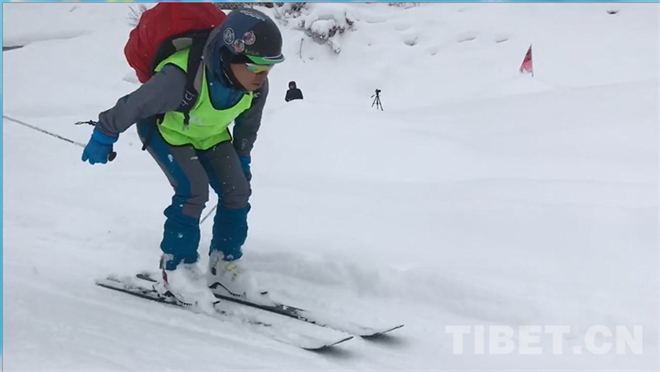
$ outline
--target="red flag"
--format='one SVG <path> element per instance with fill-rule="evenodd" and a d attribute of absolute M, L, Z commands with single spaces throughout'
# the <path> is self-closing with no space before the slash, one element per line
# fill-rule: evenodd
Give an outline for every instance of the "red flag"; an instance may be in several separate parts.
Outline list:
<path fill-rule="evenodd" d="M 522 73 L 526 72 L 527 73 L 531 73 L 532 76 L 534 76 L 533 72 L 532 53 L 532 46 L 531 44 L 528 50 L 520 67 L 519 71 Z"/>

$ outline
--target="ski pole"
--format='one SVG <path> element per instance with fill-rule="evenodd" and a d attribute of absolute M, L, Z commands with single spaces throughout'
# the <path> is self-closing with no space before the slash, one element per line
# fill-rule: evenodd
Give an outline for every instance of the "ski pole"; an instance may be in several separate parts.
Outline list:
<path fill-rule="evenodd" d="M 49 135 L 69 143 L 76 145 L 80 147 L 85 148 L 86 145 L 81 143 L 62 136 L 24 122 L 10 117 L 3 114 L 3 118 L 8 120 L 25 126 L 38 131 Z M 110 161 L 114 160 L 116 156 L 116 152 L 112 151 L 107 159 Z M 91 120 L 90 122 L 78 122 L 81 123 L 85 123 L 90 124 Z"/>
<path fill-rule="evenodd" d="M 210 210 L 209 211 L 202 219 L 201 218 L 200 225 L 210 216 L 213 211 L 217 208 L 218 204 L 217 204 Z"/>

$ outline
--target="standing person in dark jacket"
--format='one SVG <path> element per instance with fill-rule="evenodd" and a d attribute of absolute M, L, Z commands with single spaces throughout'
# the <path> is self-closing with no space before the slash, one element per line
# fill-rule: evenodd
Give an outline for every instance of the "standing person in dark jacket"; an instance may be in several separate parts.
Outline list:
<path fill-rule="evenodd" d="M 283 61 L 281 33 L 273 20 L 263 13 L 253 9 L 240 9 L 231 12 L 224 21 L 211 32 L 204 48 L 203 84 L 197 102 L 189 113 L 189 122 L 184 122 L 184 115 L 175 111 L 182 102 L 187 81 L 186 70 L 190 49 L 180 50 L 160 63 L 151 79 L 134 92 L 118 100 L 114 107 L 100 114 L 91 138 L 83 152 L 82 161 L 105 164 L 119 135 L 135 122 L 140 139 L 167 177 L 174 190 L 171 204 L 164 211 L 166 218 L 161 244 L 163 281 L 158 289 L 170 293 L 183 303 L 197 306 L 208 312 L 213 311 L 214 293 L 251 298 L 259 293 L 252 278 L 239 262 L 248 231 L 247 216 L 249 211 L 251 151 L 255 142 L 268 92 L 267 74 L 274 65 Z M 198 247 L 200 240 L 200 218 L 209 196 L 209 184 L 218 195 L 219 202 L 214 219 L 208 270 L 205 275 L 198 264 Z M 233 140 L 228 128 L 234 121 Z"/>
<path fill-rule="evenodd" d="M 286 93 L 285 100 L 287 102 L 298 99 L 303 99 L 303 95 L 301 91 L 301 90 L 296 87 L 296 81 L 292 81 L 288 84 L 289 88 Z"/>

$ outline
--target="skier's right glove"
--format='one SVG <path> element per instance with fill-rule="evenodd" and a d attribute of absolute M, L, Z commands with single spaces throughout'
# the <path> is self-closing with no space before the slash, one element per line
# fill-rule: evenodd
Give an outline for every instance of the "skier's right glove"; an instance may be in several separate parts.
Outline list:
<path fill-rule="evenodd" d="M 89 141 L 83 151 L 82 158 L 83 162 L 89 161 L 90 164 L 94 164 L 98 163 L 105 164 L 108 160 L 112 160 L 110 155 L 113 154 L 113 145 L 118 139 L 118 137 L 112 137 L 105 134 L 97 128 L 95 128 Z"/>

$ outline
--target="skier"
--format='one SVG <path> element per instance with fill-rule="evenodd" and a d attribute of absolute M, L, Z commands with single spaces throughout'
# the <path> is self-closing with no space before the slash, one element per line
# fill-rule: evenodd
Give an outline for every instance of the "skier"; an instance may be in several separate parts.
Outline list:
<path fill-rule="evenodd" d="M 294 81 L 290 81 L 288 85 L 289 88 L 286 93 L 285 97 L 285 101 L 288 102 L 292 100 L 300 99 L 302 100 L 303 99 L 303 95 L 300 89 L 296 87 L 296 82 Z"/>
<path fill-rule="evenodd" d="M 215 299 L 212 292 L 253 299 L 259 293 L 249 272 L 241 265 L 242 247 L 247 237 L 251 171 L 251 151 L 255 142 L 268 92 L 268 74 L 273 66 L 283 61 L 281 33 L 273 20 L 259 10 L 244 8 L 232 11 L 222 23 L 211 31 L 203 49 L 204 77 L 198 100 L 187 116 L 176 111 L 185 98 L 187 79 L 186 71 L 189 49 L 177 52 L 159 63 L 152 77 L 137 90 L 119 99 L 114 107 L 101 113 L 92 135 L 82 154 L 82 162 L 105 164 L 120 134 L 135 123 L 142 143 L 166 175 L 174 190 L 171 203 L 164 211 L 166 218 L 161 245 L 162 255 L 160 265 L 163 274 L 162 291 L 173 295 L 182 303 L 200 307 L 210 313 Z M 205 274 L 199 266 L 200 218 L 209 196 L 209 185 L 218 195 L 219 201 L 213 224 L 213 234 L 209 250 L 209 266 Z M 233 140 L 227 127 L 234 121 Z"/>

